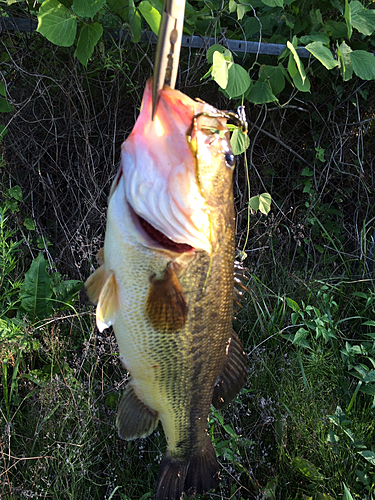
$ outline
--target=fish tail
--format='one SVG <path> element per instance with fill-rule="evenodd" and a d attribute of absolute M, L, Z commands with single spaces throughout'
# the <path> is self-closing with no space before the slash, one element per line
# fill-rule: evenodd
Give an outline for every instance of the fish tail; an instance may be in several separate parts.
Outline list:
<path fill-rule="evenodd" d="M 161 463 L 155 500 L 181 500 L 184 491 L 189 496 L 204 493 L 218 486 L 220 469 L 212 443 L 208 436 L 200 452 L 196 454 L 188 460 L 184 461 L 175 459 L 167 452 Z"/>

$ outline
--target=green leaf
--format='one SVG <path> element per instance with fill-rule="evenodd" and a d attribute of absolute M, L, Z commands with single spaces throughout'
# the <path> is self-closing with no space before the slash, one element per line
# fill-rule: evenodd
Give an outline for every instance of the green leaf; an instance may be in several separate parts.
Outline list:
<path fill-rule="evenodd" d="M 317 9 L 315 12 L 315 17 L 316 21 L 319 25 L 323 25 L 323 19 L 322 14 L 320 10 L 321 9 Z M 315 27 L 316 29 L 316 26 Z"/>
<path fill-rule="evenodd" d="M 9 112 L 14 110 L 13 106 L 7 101 L 6 96 L 6 88 L 4 83 L 2 82 L 0 82 L 0 95 L 4 96 L 4 98 L 1 98 L 0 96 L 0 112 Z"/>
<path fill-rule="evenodd" d="M 249 205 L 254 211 L 258 211 L 258 210 L 262 213 L 266 215 L 269 213 L 272 199 L 271 200 L 271 196 L 267 193 L 263 193 L 263 194 L 251 197 L 249 201 Z"/>
<path fill-rule="evenodd" d="M 335 60 L 330 50 L 326 47 L 320 42 L 313 42 L 304 47 L 317 59 L 329 70 L 334 68 L 339 65 L 339 62 Z"/>
<path fill-rule="evenodd" d="M 163 7 L 163 0 L 149 0 L 152 6 L 160 13 L 162 13 Z"/>
<path fill-rule="evenodd" d="M 5 316 L 5 319 L 0 318 L 0 343 L 7 342 L 16 342 L 20 340 L 24 335 L 24 333 L 20 327 L 16 326 L 14 322 Z"/>
<path fill-rule="evenodd" d="M 287 67 L 289 74 L 293 80 L 294 76 L 295 77 L 298 72 L 297 66 L 294 59 L 293 54 L 289 54 L 288 63 Z"/>
<path fill-rule="evenodd" d="M 293 82 L 296 87 L 299 91 L 306 92 L 310 92 L 310 87 L 311 87 L 309 79 L 306 76 L 304 80 L 302 80 L 300 73 L 297 73 L 293 78 Z"/>
<path fill-rule="evenodd" d="M 248 135 L 243 132 L 239 127 L 236 127 L 232 133 L 230 141 L 232 150 L 234 155 L 238 155 L 241 154 L 246 151 L 250 144 L 250 140 Z"/>
<path fill-rule="evenodd" d="M 8 131 L 6 126 L 1 124 L 0 125 L 0 143 L 1 141 L 7 133 Z"/>
<path fill-rule="evenodd" d="M 365 376 L 363 380 L 364 383 L 370 383 L 375 382 L 375 370 L 370 370 Z"/>
<path fill-rule="evenodd" d="M 218 51 L 215 51 L 213 55 L 212 77 L 221 88 L 225 89 L 228 84 L 228 60 L 224 57 L 226 56 Z"/>
<path fill-rule="evenodd" d="M 371 385 L 369 385 L 361 386 L 360 389 L 361 392 L 374 396 L 375 396 L 375 385 L 373 384 Z"/>
<path fill-rule="evenodd" d="M 266 82 L 257 81 L 251 88 L 246 98 L 251 102 L 255 104 L 262 104 L 275 101 L 278 101 L 277 97 L 273 94 L 269 84 Z"/>
<path fill-rule="evenodd" d="M 124 21 L 128 21 L 128 7 L 130 7 L 130 2 L 127 1 L 129 0 L 107 0 L 107 6 L 110 10 L 110 11 L 118 16 Z"/>
<path fill-rule="evenodd" d="M 144 0 L 138 6 L 139 10 L 153 32 L 157 35 L 159 30 L 161 16 L 159 12 L 151 4 L 148 0 Z"/>
<path fill-rule="evenodd" d="M 300 327 L 302 328 L 299 328 L 295 335 L 292 343 L 296 345 L 302 345 L 302 342 L 305 341 L 309 333 L 309 331 L 304 328 Z"/>
<path fill-rule="evenodd" d="M 283 0 L 262 0 L 262 2 L 266 5 L 270 7 L 283 7 L 284 3 Z"/>
<path fill-rule="evenodd" d="M 249 7 L 243 4 L 238 4 L 237 7 L 237 18 L 238 20 L 242 20 L 242 19 L 246 13 Z"/>
<path fill-rule="evenodd" d="M 208 63 L 212 64 L 213 62 L 213 56 L 216 51 L 223 54 L 225 52 L 226 48 L 222 45 L 217 44 L 213 44 L 213 45 L 209 47 L 207 51 L 206 56 Z"/>
<path fill-rule="evenodd" d="M 83 0 L 74 0 L 73 2 L 72 9 L 75 14 L 80 17 L 87 18 L 92 18 L 100 9 L 102 7 L 106 0 L 89 0 L 91 1 Z"/>
<path fill-rule="evenodd" d="M 142 19 L 140 14 L 136 8 L 133 0 L 129 0 L 128 19 L 131 32 L 131 41 L 135 43 L 139 43 L 142 33 Z"/>
<path fill-rule="evenodd" d="M 6 113 L 14 110 L 13 106 L 7 101 L 7 99 L 0 97 L 0 112 Z"/>
<path fill-rule="evenodd" d="M 266 485 L 262 491 L 262 495 L 264 499 L 275 500 L 276 500 L 277 496 L 276 492 L 278 484 L 277 478 L 274 478 L 269 481 L 268 481 Z"/>
<path fill-rule="evenodd" d="M 259 196 L 252 196 L 249 201 L 249 205 L 255 212 L 258 211 L 259 207 Z"/>
<path fill-rule="evenodd" d="M 354 500 L 350 492 L 345 483 L 343 483 L 344 491 L 342 498 L 342 500 Z"/>
<path fill-rule="evenodd" d="M 152 493 L 150 492 L 146 493 L 139 499 L 141 500 L 145 500 L 149 499 L 152 495 Z M 115 408 L 117 405 L 116 403 Z"/>
<path fill-rule="evenodd" d="M 83 66 L 87 67 L 87 63 L 93 52 L 95 46 L 101 37 L 103 33 L 103 28 L 101 24 L 94 22 L 96 23 L 88 24 L 84 23 L 79 30 L 79 35 L 78 39 L 77 46 L 75 53 L 76 56 Z"/>
<path fill-rule="evenodd" d="M 304 83 L 306 76 L 305 72 L 304 67 L 294 46 L 290 41 L 287 41 L 287 46 L 291 52 L 291 56 L 292 55 L 297 68 L 302 80 L 302 83 Z M 296 37 L 294 37 L 293 42 L 294 42 Z M 293 79 L 293 76 L 290 72 L 290 74 Z M 288 65 L 288 72 L 289 70 L 289 63 Z"/>
<path fill-rule="evenodd" d="M 310 168 L 311 167 L 306 167 L 302 170 L 301 175 L 304 176 L 310 177 L 314 175 L 313 169 L 312 171 Z"/>
<path fill-rule="evenodd" d="M 271 86 L 271 89 L 274 95 L 276 95 L 282 91 L 285 87 L 285 79 L 282 67 L 278 66 L 262 65 L 259 72 L 259 81 L 268 81 Z"/>
<path fill-rule="evenodd" d="M 342 76 L 344 81 L 348 81 L 352 78 L 353 70 L 350 55 L 352 49 L 343 41 L 339 47 L 338 45 L 338 57 L 340 65 L 340 72 Z"/>
<path fill-rule="evenodd" d="M 46 271 L 47 262 L 44 258 L 42 253 L 40 253 L 37 258 L 34 259 L 29 270 L 26 272 L 24 281 L 21 285 L 20 295 L 21 303 L 21 307 L 28 315 L 32 321 L 39 319 L 43 319 L 49 316 L 52 311 L 51 302 L 50 300 L 52 296 L 52 279 Z"/>
<path fill-rule="evenodd" d="M 37 31 L 47 38 L 48 40 L 56 45 L 64 47 L 68 47 L 72 45 L 75 39 L 77 28 L 77 21 L 74 15 L 69 10 L 56 0 L 45 0 L 38 10 L 38 24 Z"/>
<path fill-rule="evenodd" d="M 18 185 L 16 185 L 8 190 L 8 195 L 13 198 L 20 202 L 22 202 L 23 198 L 22 194 L 22 190 L 20 186 Z"/>
<path fill-rule="evenodd" d="M 249 38 L 256 34 L 259 34 L 261 26 L 263 26 L 263 24 L 260 24 L 260 20 L 258 18 L 252 17 L 247 16 L 243 24 L 243 27 L 246 37 Z M 263 23 L 263 17 L 262 19 L 262 23 Z"/>
<path fill-rule="evenodd" d="M 362 50 L 355 50 L 350 53 L 350 58 L 352 65 L 354 73 L 360 78 L 364 80 L 371 80 L 375 79 L 375 58 L 373 54 Z"/>
<path fill-rule="evenodd" d="M 371 483 L 371 477 L 367 472 L 359 470 L 356 470 L 355 472 L 361 483 L 368 487 L 370 487 Z"/>
<path fill-rule="evenodd" d="M 300 457 L 294 457 L 292 460 L 292 467 L 300 473 L 305 477 L 312 481 L 319 482 L 323 481 L 324 477 L 318 470 L 315 465 L 308 460 Z"/>
<path fill-rule="evenodd" d="M 365 36 L 371 36 L 375 30 L 375 11 L 371 9 L 365 9 L 359 0 L 355 0 L 350 2 L 351 20 L 352 26 Z"/>
<path fill-rule="evenodd" d="M 287 303 L 292 310 L 296 312 L 300 312 L 300 307 L 297 302 L 290 298 L 286 297 L 286 299 Z"/>
<path fill-rule="evenodd" d="M 349 5 L 348 0 L 345 0 L 345 5 L 344 18 L 347 26 L 348 38 L 350 41 L 352 34 L 352 27 L 351 12 L 351 8 Z"/>
<path fill-rule="evenodd" d="M 228 8 L 230 13 L 232 13 L 236 11 L 237 7 L 237 2 L 236 4 L 235 0 L 230 0 L 229 3 Z"/>
<path fill-rule="evenodd" d="M 35 225 L 34 221 L 30 218 L 26 218 L 23 223 L 26 228 L 27 229 L 32 231 L 35 230 Z"/>
<path fill-rule="evenodd" d="M 260 212 L 266 215 L 269 213 L 271 206 L 272 200 L 271 195 L 267 193 L 262 193 L 264 194 L 259 195 L 259 208 Z"/>
<path fill-rule="evenodd" d="M 63 306 L 70 303 L 73 298 L 81 289 L 83 285 L 82 281 L 76 280 L 66 280 L 60 282 L 52 288 L 55 294 L 56 299 L 59 303 L 59 309 L 65 308 Z"/>
<path fill-rule="evenodd" d="M 98 10 L 102 8 L 104 3 L 107 0 L 90 0 L 89 2 L 86 0 L 74 0 L 72 7 L 73 11 L 77 16 L 82 17 L 89 17 L 93 18 L 98 11 Z"/>
<path fill-rule="evenodd" d="M 236 63 L 229 64 L 228 73 L 228 82 L 225 90 L 228 95 L 231 99 L 242 96 L 248 89 L 250 85 L 251 81 L 250 77 L 247 71 L 243 67 Z"/>
<path fill-rule="evenodd" d="M 328 46 L 330 42 L 330 39 L 326 34 L 322 33 L 313 33 L 315 34 L 311 34 L 303 36 L 299 38 L 300 42 L 306 45 L 307 44 L 311 42 L 320 42 Z"/>

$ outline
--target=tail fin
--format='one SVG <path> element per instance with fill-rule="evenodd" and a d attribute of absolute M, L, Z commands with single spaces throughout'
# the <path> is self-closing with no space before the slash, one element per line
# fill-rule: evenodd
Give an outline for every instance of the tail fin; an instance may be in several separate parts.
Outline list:
<path fill-rule="evenodd" d="M 155 500 L 180 500 L 184 491 L 188 496 L 204 493 L 218 486 L 220 469 L 212 443 L 208 435 L 201 453 L 195 455 L 188 460 L 184 461 L 176 460 L 167 452 L 161 463 Z"/>

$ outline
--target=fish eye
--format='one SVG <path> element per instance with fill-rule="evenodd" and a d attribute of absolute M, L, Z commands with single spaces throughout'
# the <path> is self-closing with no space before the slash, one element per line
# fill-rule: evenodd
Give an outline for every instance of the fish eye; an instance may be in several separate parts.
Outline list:
<path fill-rule="evenodd" d="M 228 168 L 233 169 L 234 169 L 236 162 L 235 156 L 234 156 L 233 152 L 229 151 L 230 152 L 225 153 L 225 161 Z"/>

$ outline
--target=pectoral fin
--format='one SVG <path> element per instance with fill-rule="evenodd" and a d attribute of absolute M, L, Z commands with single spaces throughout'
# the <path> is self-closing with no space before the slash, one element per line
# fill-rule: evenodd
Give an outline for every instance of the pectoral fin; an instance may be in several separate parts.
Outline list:
<path fill-rule="evenodd" d="M 97 326 L 100 332 L 109 327 L 114 323 L 117 314 L 118 306 L 117 285 L 114 271 L 110 271 L 110 272 L 106 274 L 106 278 L 103 286 L 100 293 L 97 307 L 96 312 L 96 318 Z"/>
<path fill-rule="evenodd" d="M 99 264 L 100 265 L 104 264 L 104 247 L 103 247 L 97 252 L 96 257 L 96 259 Z"/>
<path fill-rule="evenodd" d="M 127 386 L 121 399 L 119 405 L 116 423 L 119 435 L 122 439 L 131 440 L 141 437 L 145 437 L 152 433 L 157 426 L 159 420 L 157 412 L 151 409 L 138 398 L 130 382 Z"/>
<path fill-rule="evenodd" d="M 222 408 L 234 398 L 246 383 L 248 370 L 247 363 L 247 359 L 241 342 L 236 333 L 232 330 L 232 336 L 227 347 L 227 354 L 225 363 L 214 387 L 212 404 L 217 408 Z"/>
<path fill-rule="evenodd" d="M 150 278 L 150 287 L 147 299 L 146 310 L 149 320 L 153 327 L 162 330 L 175 331 L 183 327 L 187 319 L 188 307 L 186 297 L 175 270 L 173 263 L 170 263 L 161 277 L 154 276 Z"/>
<path fill-rule="evenodd" d="M 93 304 L 97 304 L 99 300 L 99 297 L 106 280 L 106 271 L 103 265 L 94 271 L 96 272 L 89 276 L 85 283 L 85 288 L 87 296 Z"/>

